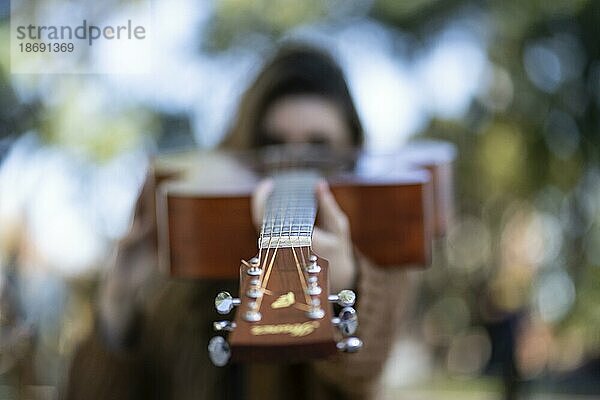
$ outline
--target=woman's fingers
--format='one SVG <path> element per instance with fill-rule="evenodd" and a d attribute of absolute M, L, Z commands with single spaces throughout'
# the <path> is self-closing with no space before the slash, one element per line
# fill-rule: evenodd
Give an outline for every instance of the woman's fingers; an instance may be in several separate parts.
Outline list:
<path fill-rule="evenodd" d="M 349 231 L 349 223 L 346 215 L 339 206 L 330 190 L 328 185 L 325 181 L 321 181 L 317 186 L 317 197 L 319 205 L 319 210 L 322 226 L 325 230 L 332 232 L 339 235 L 347 235 Z"/>
<path fill-rule="evenodd" d="M 339 241 L 337 237 L 333 234 L 329 232 L 323 230 L 317 227 L 314 227 L 312 237 L 312 246 L 314 251 L 318 254 L 327 259 L 330 259 L 334 254 L 336 250 L 339 246 Z"/>
<path fill-rule="evenodd" d="M 253 223 L 257 230 L 260 230 L 262 223 L 264 214 L 265 204 L 268 197 L 271 192 L 273 187 L 273 183 L 271 179 L 264 179 L 259 183 L 254 192 L 252 198 L 251 202 L 252 218 Z"/>
<path fill-rule="evenodd" d="M 352 287 L 356 275 L 355 264 L 353 257 L 351 244 L 337 235 L 315 227 L 313 231 L 312 249 L 320 256 L 327 260 L 329 264 L 329 276 L 332 290 L 336 292 L 342 289 Z"/>
<path fill-rule="evenodd" d="M 337 236 L 346 237 L 349 232 L 349 226 L 348 219 L 337 203 L 326 182 L 322 181 L 317 186 L 316 194 L 319 205 L 319 214 L 322 228 L 324 232 L 330 232 Z M 252 215 L 252 220 L 257 230 L 261 227 L 264 215 L 266 201 L 273 188 L 273 181 L 270 179 L 265 179 L 259 183 L 253 194 L 251 203 Z"/>

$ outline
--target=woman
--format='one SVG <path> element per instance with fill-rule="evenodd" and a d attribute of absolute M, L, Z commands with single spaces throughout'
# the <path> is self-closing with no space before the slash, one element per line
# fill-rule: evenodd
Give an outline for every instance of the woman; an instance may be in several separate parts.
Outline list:
<path fill-rule="evenodd" d="M 67 398 L 72 399 L 234 399 L 376 399 L 382 371 L 408 301 L 410 285 L 405 272 L 391 269 L 381 270 L 353 250 L 347 218 L 337 204 L 326 184 L 321 183 L 317 190 L 321 226 L 314 228 L 313 249 L 330 262 L 330 279 L 334 289 L 353 287 L 358 293 L 357 310 L 361 321 L 357 334 L 364 342 L 363 350 L 354 354 L 340 354 L 328 360 L 296 365 L 253 365 L 216 368 L 210 364 L 207 351 L 214 315 L 209 310 L 215 293 L 231 283 L 219 282 L 170 281 L 155 276 L 149 266 L 156 265 L 155 228 L 153 217 L 153 187 L 150 181 L 141 196 L 131 232 L 119 247 L 116 261 L 100 292 L 97 333 L 82 346 L 73 360 Z M 294 45 L 283 47 L 266 66 L 243 97 L 237 118 L 222 147 L 238 149 L 253 148 L 276 143 L 317 143 L 339 148 L 361 145 L 363 139 L 361 126 L 341 70 L 328 55 L 310 47 Z M 270 185 L 260 184 L 253 198 L 253 219 L 259 223 Z"/>

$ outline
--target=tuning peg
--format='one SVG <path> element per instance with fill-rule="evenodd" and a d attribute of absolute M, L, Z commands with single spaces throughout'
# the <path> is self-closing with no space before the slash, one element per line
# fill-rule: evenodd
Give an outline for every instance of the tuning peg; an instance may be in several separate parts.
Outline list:
<path fill-rule="evenodd" d="M 215 331 L 229 331 L 229 332 L 233 331 L 236 327 L 236 326 L 235 322 L 229 321 L 216 321 L 214 322 L 213 323 L 213 327 Z"/>
<path fill-rule="evenodd" d="M 338 350 L 345 352 L 352 353 L 356 352 L 362 348 L 363 344 L 363 343 L 359 338 L 355 337 L 348 337 L 338 342 L 336 346 L 337 346 Z"/>
<path fill-rule="evenodd" d="M 306 314 L 309 318 L 314 319 L 320 319 L 324 317 L 325 313 L 325 312 L 320 306 L 320 300 L 317 298 L 313 298 L 309 309 Z"/>
<path fill-rule="evenodd" d="M 248 304 L 249 309 L 243 314 L 243 318 L 248 322 L 257 322 L 261 320 L 262 319 L 262 315 L 258 310 L 258 306 L 256 302 L 252 302 Z"/>
<path fill-rule="evenodd" d="M 322 290 L 318 285 L 318 280 L 317 276 L 310 276 L 308 279 L 308 283 L 307 294 L 314 296 L 321 294 Z"/>
<path fill-rule="evenodd" d="M 246 293 L 247 296 L 251 298 L 256 299 L 262 296 L 263 293 L 260 287 L 255 286 L 251 286 Z"/>
<path fill-rule="evenodd" d="M 248 275 L 253 276 L 258 276 L 262 273 L 262 269 L 260 267 L 260 261 L 257 257 L 253 257 L 253 258 L 249 260 L 250 267 L 246 271 Z"/>
<path fill-rule="evenodd" d="M 338 317 L 332 319 L 332 323 L 340 329 L 341 333 L 345 336 L 349 336 L 353 335 L 356 331 L 358 327 L 358 321 L 357 314 L 354 308 L 350 307 L 346 307 L 341 310 Z"/>
<path fill-rule="evenodd" d="M 225 291 L 218 294 L 215 299 L 215 308 L 219 314 L 228 314 L 233 308 L 241 303 L 240 299 L 232 297 L 230 293 Z"/>
<path fill-rule="evenodd" d="M 354 305 L 356 298 L 356 294 L 351 290 L 346 289 L 341 291 L 337 294 L 329 295 L 327 299 L 331 302 L 334 302 L 343 307 L 350 307 Z"/>
<path fill-rule="evenodd" d="M 228 362 L 231 356 L 231 353 L 229 345 L 223 337 L 219 336 L 214 336 L 209 342 L 208 347 L 209 357 L 214 365 L 220 367 L 225 366 Z"/>
<path fill-rule="evenodd" d="M 317 264 L 317 258 L 315 255 L 311 255 L 309 259 L 309 263 L 306 267 L 306 272 L 310 274 L 315 274 L 320 272 L 321 271 L 321 267 Z"/>

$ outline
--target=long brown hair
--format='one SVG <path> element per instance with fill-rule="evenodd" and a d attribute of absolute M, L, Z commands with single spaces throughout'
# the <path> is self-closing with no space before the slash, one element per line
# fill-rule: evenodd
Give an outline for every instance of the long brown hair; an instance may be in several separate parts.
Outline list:
<path fill-rule="evenodd" d="M 363 141 L 363 130 L 346 82 L 342 70 L 332 57 L 324 51 L 305 44 L 295 43 L 284 45 L 266 65 L 242 98 L 238 112 L 230 130 L 222 143 L 223 147 L 237 149 L 261 147 L 269 142 L 262 129 L 264 115 L 270 106 L 275 102 L 286 96 L 300 94 L 308 94 L 321 96 L 337 104 L 342 112 L 349 128 L 351 143 L 356 146 L 360 146 Z"/>

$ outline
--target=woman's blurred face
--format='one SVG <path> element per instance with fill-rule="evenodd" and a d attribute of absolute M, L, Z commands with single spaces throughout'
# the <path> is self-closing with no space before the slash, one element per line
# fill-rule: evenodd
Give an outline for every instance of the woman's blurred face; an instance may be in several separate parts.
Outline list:
<path fill-rule="evenodd" d="M 350 131 L 342 112 L 336 103 L 318 95 L 291 95 L 276 101 L 267 109 L 263 121 L 263 131 L 266 136 L 266 142 L 270 144 L 297 143 L 326 144 L 334 148 L 351 146 Z"/>

